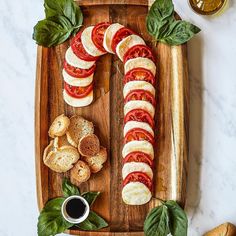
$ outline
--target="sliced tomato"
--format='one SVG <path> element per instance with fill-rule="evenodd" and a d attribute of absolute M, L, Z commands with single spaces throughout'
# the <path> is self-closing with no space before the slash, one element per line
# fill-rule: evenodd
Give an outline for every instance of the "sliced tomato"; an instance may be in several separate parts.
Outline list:
<path fill-rule="evenodd" d="M 92 83 L 89 85 L 85 87 L 73 86 L 70 85 L 65 82 L 64 83 L 64 87 L 67 93 L 71 96 L 75 98 L 81 98 L 85 97 L 92 91 L 93 87 L 93 83 Z"/>
<path fill-rule="evenodd" d="M 128 50 L 125 54 L 124 57 L 124 63 L 130 59 L 136 58 L 139 57 L 147 58 L 153 60 L 151 61 L 155 61 L 154 57 L 151 50 L 148 46 L 144 45 L 135 45 L 129 49 Z"/>
<path fill-rule="evenodd" d="M 136 109 L 129 111 L 126 115 L 124 119 L 124 122 L 127 123 L 129 121 L 136 121 L 145 122 L 149 124 L 153 129 L 154 127 L 154 121 L 148 112 L 144 110 L 140 109 Z"/>
<path fill-rule="evenodd" d="M 116 52 L 116 47 L 121 40 L 132 34 L 136 34 L 133 31 L 125 27 L 124 27 L 120 29 L 115 33 L 115 34 L 112 40 L 111 47 L 114 52 Z"/>
<path fill-rule="evenodd" d="M 127 155 L 123 160 L 123 163 L 134 162 L 142 162 L 147 164 L 151 167 L 153 167 L 153 161 L 149 155 L 145 153 L 137 151 L 136 152 L 132 152 Z"/>
<path fill-rule="evenodd" d="M 72 76 L 78 78 L 85 78 L 89 76 L 94 73 L 96 67 L 95 63 L 91 68 L 87 69 L 83 69 L 76 67 L 72 66 L 65 61 L 64 62 L 64 68 L 67 73 Z"/>
<path fill-rule="evenodd" d="M 72 39 L 71 43 L 71 47 L 75 55 L 81 59 L 87 61 L 94 61 L 98 59 L 100 57 L 96 57 L 89 55 L 91 54 L 88 54 L 84 48 L 82 43 L 81 38 L 82 31 L 81 31 Z"/>
<path fill-rule="evenodd" d="M 151 83 L 153 85 L 155 85 L 155 77 L 152 73 L 152 72 L 147 69 L 143 68 L 134 68 L 126 73 L 123 80 L 124 84 L 130 81 L 136 81 L 134 80 L 141 81 L 145 81 Z"/>
<path fill-rule="evenodd" d="M 134 172 L 133 172 L 127 175 L 123 182 L 123 186 L 124 186 L 129 183 L 132 182 L 138 182 L 142 183 L 146 186 L 147 186 L 150 191 L 152 191 L 152 181 L 148 175 L 143 172 L 136 171 Z"/>
<path fill-rule="evenodd" d="M 139 128 L 134 128 L 130 130 L 129 130 L 125 136 L 124 140 L 124 144 L 128 143 L 128 142 L 136 140 L 137 141 L 143 141 L 145 140 L 151 143 L 152 144 L 154 144 L 154 138 L 150 133 L 143 129 Z"/>
<path fill-rule="evenodd" d="M 103 46 L 103 42 L 105 30 L 108 28 L 111 23 L 107 22 L 103 22 L 98 24 L 93 28 L 92 33 L 92 40 L 95 45 L 100 51 L 105 52 L 106 52 L 106 51 Z"/>
<path fill-rule="evenodd" d="M 128 101 L 135 100 L 141 100 L 150 102 L 155 108 L 155 99 L 153 95 L 148 91 L 141 89 L 135 89 L 137 90 L 132 90 L 127 94 L 125 98 L 124 103 L 127 103 Z"/>

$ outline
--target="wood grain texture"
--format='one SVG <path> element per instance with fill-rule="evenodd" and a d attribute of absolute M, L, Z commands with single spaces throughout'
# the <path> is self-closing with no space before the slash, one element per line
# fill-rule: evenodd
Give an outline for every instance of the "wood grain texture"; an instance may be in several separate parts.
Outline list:
<path fill-rule="evenodd" d="M 94 176 L 87 182 L 80 186 L 81 191 L 102 191 L 101 195 L 95 203 L 93 209 L 105 218 L 109 223 L 109 227 L 99 232 L 80 232 L 75 229 L 67 231 L 71 234 L 87 236 L 141 236 L 145 217 L 150 209 L 159 203 L 154 199 L 149 203 L 143 206 L 128 206 L 123 203 L 121 198 L 122 182 L 121 172 L 122 162 L 121 152 L 123 145 L 123 97 L 122 92 L 123 64 L 117 57 L 109 54 L 102 57 L 98 61 L 95 76 L 95 87 L 96 101 L 88 107 L 82 108 L 73 108 L 64 103 L 62 95 L 63 81 L 61 73 L 65 52 L 69 45 L 69 41 L 50 49 L 38 47 L 35 104 L 35 143 L 38 205 L 40 210 L 48 200 L 57 196 L 61 196 L 61 183 L 63 176 L 69 177 L 69 174 L 59 174 L 50 170 L 43 164 L 42 157 L 43 151 L 49 141 L 47 130 L 54 118 L 63 112 L 68 115 L 79 114 L 94 122 L 96 127 L 95 131 L 102 143 L 109 151 L 109 158 L 103 170 Z M 125 1 L 124 4 L 112 5 L 117 1 L 112 1 L 110 5 L 108 1 L 90 1 L 98 3 L 86 5 L 89 1 L 79 1 L 84 14 L 84 26 L 90 25 L 105 21 L 118 22 L 127 26 L 141 35 L 157 56 L 157 85 L 156 128 L 154 190 L 154 196 L 163 199 L 173 199 L 179 201 L 184 207 L 185 199 L 187 173 L 189 102 L 189 94 L 186 45 L 175 47 L 155 43 L 146 31 L 145 20 L 148 9 L 148 3 L 137 6 L 133 1 Z"/>

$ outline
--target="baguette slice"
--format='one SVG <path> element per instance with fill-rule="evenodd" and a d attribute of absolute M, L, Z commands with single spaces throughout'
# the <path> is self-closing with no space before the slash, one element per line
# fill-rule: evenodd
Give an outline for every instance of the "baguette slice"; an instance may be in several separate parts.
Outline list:
<path fill-rule="evenodd" d="M 203 235 L 206 236 L 235 236 L 236 234 L 236 227 L 232 224 L 228 222 L 223 224 L 222 224 L 219 226 L 210 231 Z"/>
<path fill-rule="evenodd" d="M 53 146 L 56 148 L 60 148 L 64 146 L 70 146 L 70 144 L 67 139 L 67 136 L 66 135 L 62 135 L 64 136 L 56 137 L 53 141 Z"/>
<path fill-rule="evenodd" d="M 66 116 L 63 114 L 59 115 L 61 116 L 56 117 L 52 124 L 51 125 L 49 129 L 48 133 L 50 137 L 54 138 L 58 136 L 63 136 L 66 132 L 68 128 L 70 123 L 70 119 Z"/>
<path fill-rule="evenodd" d="M 79 153 L 83 156 L 88 156 L 86 157 L 97 155 L 100 150 L 100 143 L 98 137 L 94 134 L 89 134 L 87 135 L 82 137 L 79 141 L 78 147 Z"/>
<path fill-rule="evenodd" d="M 49 153 L 53 151 L 54 149 L 54 140 L 51 140 L 49 144 L 44 150 L 43 157 L 43 161 L 45 161 Z"/>
<path fill-rule="evenodd" d="M 92 122 L 90 122 L 82 117 L 77 115 L 75 115 L 70 118 L 70 124 L 66 133 L 66 134 L 68 141 L 72 146 L 77 147 L 78 147 L 79 140 L 84 136 L 88 135 L 89 134 L 93 134 L 94 132 L 94 127 Z"/>

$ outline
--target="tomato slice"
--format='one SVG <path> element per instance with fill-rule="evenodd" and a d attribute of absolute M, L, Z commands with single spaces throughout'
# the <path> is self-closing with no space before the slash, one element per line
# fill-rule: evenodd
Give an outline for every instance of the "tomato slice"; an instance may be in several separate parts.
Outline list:
<path fill-rule="evenodd" d="M 85 78 L 89 76 L 94 73 L 96 67 L 95 63 L 91 68 L 87 69 L 83 69 L 76 67 L 72 66 L 65 61 L 64 62 L 64 68 L 67 73 L 72 76 L 78 78 Z"/>
<path fill-rule="evenodd" d="M 123 160 L 123 165 L 124 163 L 133 162 L 142 162 L 147 164 L 151 167 L 153 167 L 153 161 L 148 154 L 142 152 L 136 151 L 137 152 L 132 152 L 127 155 Z"/>
<path fill-rule="evenodd" d="M 75 55 L 81 59 L 87 61 L 94 61 L 98 59 L 100 57 L 96 57 L 89 55 L 91 54 L 88 54 L 84 48 L 82 43 L 81 38 L 82 31 L 81 31 L 72 39 L 71 43 L 71 47 Z"/>
<path fill-rule="evenodd" d="M 73 86 L 70 85 L 65 82 L 64 83 L 64 87 L 67 93 L 71 96 L 75 98 L 81 98 L 85 97 L 92 91 L 93 87 L 93 83 L 92 83 L 89 85 L 85 87 Z"/>
<path fill-rule="evenodd" d="M 98 24 L 93 28 L 92 33 L 92 40 L 95 45 L 100 51 L 105 52 L 106 52 L 106 51 L 103 46 L 103 42 L 105 30 L 109 27 L 111 23 L 107 22 L 103 22 Z"/>
<path fill-rule="evenodd" d="M 144 110 L 140 109 L 136 109 L 129 111 L 126 115 L 124 119 L 124 122 L 127 123 L 129 121 L 136 121 L 145 122 L 149 124 L 153 129 L 154 127 L 154 121 L 148 112 Z"/>
<path fill-rule="evenodd" d="M 135 45 L 132 47 L 125 53 L 124 58 L 124 63 L 130 59 L 136 58 L 139 57 L 147 58 L 153 60 L 151 61 L 155 61 L 154 57 L 151 50 L 148 46 L 144 45 Z"/>
<path fill-rule="evenodd" d="M 148 91 L 141 89 L 135 89 L 137 90 L 133 90 L 129 92 L 125 98 L 124 103 L 127 103 L 128 101 L 135 100 L 141 100 L 150 102 L 155 108 L 155 102 L 156 104 L 154 96 Z"/>
<path fill-rule="evenodd" d="M 138 182 L 142 183 L 146 186 L 147 186 L 150 191 L 152 191 L 152 181 L 149 176 L 148 177 L 145 173 L 137 171 L 136 171 L 134 172 L 133 172 L 127 175 L 123 182 L 123 186 L 124 186 L 129 183 L 132 182 Z"/>
<path fill-rule="evenodd" d="M 143 141 L 145 140 L 151 143 L 152 144 L 154 144 L 154 138 L 150 133 L 143 129 L 139 128 L 134 128 L 130 130 L 129 130 L 125 136 L 124 140 L 124 144 L 128 143 L 128 142 L 136 140 L 139 141 Z"/>
<path fill-rule="evenodd" d="M 152 72 L 144 68 L 134 68 L 126 73 L 123 80 L 124 84 L 130 81 L 136 81 L 134 80 L 141 81 L 145 81 L 151 83 L 153 85 L 155 85 L 155 77 L 152 73 Z"/>
<path fill-rule="evenodd" d="M 133 31 L 125 27 L 124 27 L 120 29 L 115 33 L 115 34 L 112 40 L 111 47 L 114 52 L 116 52 L 116 47 L 121 40 L 126 37 L 132 34 L 136 34 Z"/>

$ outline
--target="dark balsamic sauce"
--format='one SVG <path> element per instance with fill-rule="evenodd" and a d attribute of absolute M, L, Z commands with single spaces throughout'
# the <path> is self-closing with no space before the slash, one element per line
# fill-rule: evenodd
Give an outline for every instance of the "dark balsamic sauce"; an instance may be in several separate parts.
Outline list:
<path fill-rule="evenodd" d="M 66 211 L 68 215 L 72 218 L 77 219 L 81 217 L 85 214 L 86 208 L 86 206 L 83 201 L 77 198 L 74 198 L 67 202 L 66 207 Z"/>

